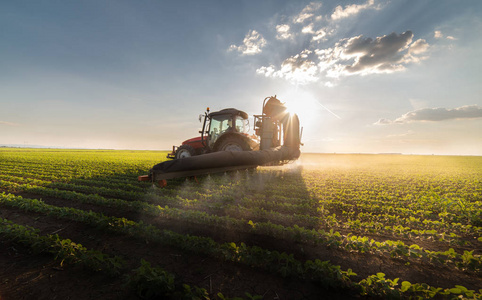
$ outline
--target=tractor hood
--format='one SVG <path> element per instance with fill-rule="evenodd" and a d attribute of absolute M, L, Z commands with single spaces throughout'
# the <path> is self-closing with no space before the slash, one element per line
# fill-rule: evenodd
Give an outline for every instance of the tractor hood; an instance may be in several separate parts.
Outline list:
<path fill-rule="evenodd" d="M 183 141 L 182 144 L 182 145 L 187 144 L 189 144 L 199 142 L 201 141 L 201 136 L 193 138 Z"/>
<path fill-rule="evenodd" d="M 186 145 L 187 144 L 194 148 L 195 149 L 201 148 L 205 147 L 203 145 L 201 136 L 200 136 L 186 140 L 183 143 L 182 141 L 182 145 Z M 207 137 L 205 135 L 204 139 L 205 141 Z"/>

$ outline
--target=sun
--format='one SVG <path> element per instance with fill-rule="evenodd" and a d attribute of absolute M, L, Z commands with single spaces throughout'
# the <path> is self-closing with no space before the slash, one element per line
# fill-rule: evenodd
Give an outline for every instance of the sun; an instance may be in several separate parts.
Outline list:
<path fill-rule="evenodd" d="M 285 104 L 289 112 L 296 113 L 299 117 L 302 124 L 307 124 L 305 126 L 311 126 L 316 124 L 320 119 L 322 115 L 326 118 L 326 112 L 327 112 L 337 119 L 342 119 L 338 115 L 322 104 L 312 93 L 297 88 L 292 90 L 291 90 L 281 97 L 280 98 Z"/>
<path fill-rule="evenodd" d="M 316 119 L 320 112 L 320 107 L 316 103 L 314 97 L 310 93 L 306 92 L 295 91 L 288 93 L 280 99 L 285 105 L 290 113 L 294 113 L 298 115 L 302 126 L 311 126 Z"/>

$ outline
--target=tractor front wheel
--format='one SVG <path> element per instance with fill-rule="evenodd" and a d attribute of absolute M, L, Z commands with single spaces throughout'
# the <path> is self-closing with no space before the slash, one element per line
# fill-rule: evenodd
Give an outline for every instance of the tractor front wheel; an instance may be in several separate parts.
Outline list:
<path fill-rule="evenodd" d="M 188 145 L 182 145 L 176 150 L 175 157 L 177 159 L 184 158 L 193 156 L 196 154 L 195 150 L 192 146 Z"/>
<path fill-rule="evenodd" d="M 217 151 L 248 151 L 252 150 L 249 144 L 244 140 L 240 138 L 232 137 L 227 137 L 227 138 L 221 141 L 220 142 L 217 148 Z"/>

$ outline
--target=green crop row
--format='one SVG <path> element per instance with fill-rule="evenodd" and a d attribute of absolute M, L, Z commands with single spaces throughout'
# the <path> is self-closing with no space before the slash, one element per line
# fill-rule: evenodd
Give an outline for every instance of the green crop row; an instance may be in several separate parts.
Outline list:
<path fill-rule="evenodd" d="M 0 180 L 3 180 L 20 184 L 30 184 L 40 186 L 47 186 L 56 187 L 60 189 L 68 189 L 70 183 L 72 187 L 84 187 L 99 188 L 99 191 L 109 193 L 111 189 L 115 191 L 120 190 L 124 192 L 144 192 L 145 187 L 143 187 L 132 184 L 132 180 L 127 181 L 122 179 L 121 182 L 114 182 L 112 178 L 108 180 L 92 179 L 83 179 L 79 178 L 70 180 L 68 182 L 56 181 L 41 179 L 37 179 L 32 176 L 27 176 L 30 174 L 20 173 L 15 175 L 4 171 L 5 174 L 0 174 Z M 92 188 L 91 193 L 100 193 L 93 189 Z"/>
<path fill-rule="evenodd" d="M 339 191 L 335 191 L 341 206 L 337 207 L 346 209 L 347 216 L 352 216 L 352 218 L 358 219 L 353 208 L 356 203 L 357 212 L 364 207 L 366 212 L 370 213 L 370 209 L 376 210 L 374 214 L 379 214 L 384 209 L 404 218 L 418 216 L 434 218 L 435 211 L 420 209 L 414 210 L 415 207 L 422 208 L 426 208 L 428 203 L 436 204 L 441 202 L 438 195 L 434 192 L 440 192 L 431 185 L 430 193 L 425 192 L 426 196 L 414 198 L 409 194 L 403 194 L 399 193 L 395 195 L 384 190 L 391 190 L 392 186 L 388 185 L 372 184 L 372 181 L 378 182 L 381 180 L 373 177 L 364 181 L 358 182 L 356 186 L 350 185 Z M 438 209 L 457 209 L 453 212 L 447 211 L 441 211 L 437 217 L 441 219 L 443 224 L 451 222 L 460 223 L 460 221 L 473 220 L 480 219 L 480 206 L 474 206 L 475 204 L 466 203 L 459 200 L 451 199 L 450 201 L 440 206 L 440 204 Z M 286 176 L 282 179 L 289 182 L 290 190 L 297 190 L 297 186 L 304 184 L 302 180 L 290 180 L 290 176 Z M 235 197 L 239 196 L 240 189 L 230 189 L 225 193 L 217 193 L 218 197 Z M 323 205 L 326 210 L 330 210 L 330 201 L 324 195 L 331 191 L 326 191 L 322 194 L 323 198 Z M 426 230 L 436 230 L 436 224 L 430 228 L 414 228 L 410 227 L 415 230 L 425 230 L 422 235 L 430 235 L 430 231 L 427 232 Z M 438 237 L 433 238 L 439 238 L 449 236 L 451 241 L 454 238 L 448 233 L 440 232 Z M 363 182 L 368 182 L 372 190 L 364 188 Z M 275 189 L 270 182 L 264 186 L 269 189 Z M 254 190 L 248 185 L 247 191 L 242 192 L 248 194 Z M 477 195 L 477 188 L 471 193 L 464 193 L 468 195 L 472 194 Z M 398 187 L 403 186 L 404 190 L 407 186 L 402 183 L 397 183 Z M 286 193 L 280 196 L 278 192 L 274 194 L 280 197 L 286 197 Z M 40 166 L 44 162 L 39 161 L 36 165 Z M 59 168 L 62 168 L 62 164 L 56 163 Z M 84 161 L 80 161 L 79 164 L 84 166 Z M 419 202 L 424 204 L 421 206 L 416 206 Z M 68 178 L 71 178 L 72 173 L 68 173 Z M 390 179 L 383 178 L 385 181 L 390 182 Z M 309 178 L 305 181 L 309 182 L 310 176 L 304 176 Z M 418 188 L 426 188 L 423 184 Z M 260 174 L 261 178 L 268 175 Z M 475 199 L 481 199 L 479 194 Z M 355 204 L 350 204 L 353 198 Z M 407 202 L 411 205 L 407 209 Z M 179 190 L 181 195 L 184 190 Z M 401 210 L 393 210 L 399 207 Z M 366 203 L 373 203 L 373 205 L 369 205 Z M 407 223 L 403 225 L 407 228 Z M 394 180 L 393 186 L 396 185 Z M 432 222 L 440 222 L 436 220 Z M 68 186 L 63 187 L 68 189 Z M 425 218 L 428 221 L 433 221 Z M 267 177 L 274 177 L 270 175 Z M 132 182 L 132 175 L 130 179 Z M 108 193 L 111 191 L 104 191 Z M 452 205 L 449 203 L 455 203 Z M 345 220 L 339 220 L 343 222 Z M 477 184 L 478 182 L 473 183 Z"/>
<path fill-rule="evenodd" d="M 384 224 L 385 223 L 395 224 L 397 226 L 411 226 L 411 228 L 418 228 L 418 230 L 448 230 L 457 232 L 462 234 L 475 235 L 482 235 L 482 227 L 458 223 L 447 222 L 435 220 L 436 221 L 431 220 L 418 218 L 411 216 L 407 218 L 400 217 L 399 215 L 389 214 L 383 214 L 365 213 L 361 212 L 356 215 L 356 219 L 362 222 L 367 222 L 371 221 Z"/>
<path fill-rule="evenodd" d="M 349 219 L 342 222 L 338 221 L 335 215 L 312 216 L 298 213 L 298 205 L 282 204 L 278 204 L 278 211 L 266 210 L 262 207 L 257 206 L 253 206 L 254 202 L 244 197 L 240 201 L 236 201 L 236 205 L 221 205 L 217 204 L 209 208 L 214 209 L 222 209 L 224 213 L 228 213 L 232 215 L 243 215 L 248 214 L 252 216 L 251 218 L 267 218 L 276 223 L 284 222 L 282 224 L 292 223 L 299 224 L 307 228 L 332 227 L 344 228 L 354 230 L 362 230 L 366 232 L 384 232 L 390 234 L 398 235 L 403 237 L 432 238 L 442 241 L 461 243 L 457 234 L 452 232 L 451 233 L 439 232 L 433 229 L 413 229 L 410 227 L 399 225 L 386 225 L 385 222 L 363 221 L 357 216 L 355 220 Z M 25 183 L 78 192 L 90 194 L 95 194 L 123 199 L 141 199 L 145 198 L 143 193 L 103 187 L 94 187 L 58 182 L 52 183 L 45 181 L 0 175 L 0 179 L 3 178 L 15 182 Z M 401 218 L 396 214 L 396 219 L 406 221 L 403 223 L 420 224 L 420 218 L 416 218 L 412 216 L 409 218 Z M 180 201 L 183 208 L 193 208 L 193 201 L 183 199 L 178 196 L 175 198 Z M 430 222 L 439 228 L 443 225 L 453 223 L 424 220 L 425 225 Z M 480 234 L 482 228 L 470 225 L 464 225 L 463 228 L 467 230 L 471 228 Z M 149 199 L 157 199 L 157 202 L 174 203 L 165 197 L 161 201 L 156 197 L 150 196 Z M 210 202 L 196 200 L 197 206 L 208 206 Z M 375 215 L 361 212 L 359 214 L 363 217 Z M 390 218 L 390 223 L 393 223 L 393 218 Z M 285 214 L 290 212 L 290 216 Z M 241 203 L 244 207 L 240 207 Z"/>
<path fill-rule="evenodd" d="M 126 284 L 133 288 L 138 295 L 145 299 L 152 299 L 161 297 L 164 299 L 210 299 L 206 290 L 195 286 L 191 286 L 177 282 L 174 275 L 157 266 L 153 266 L 148 262 L 142 259 L 139 267 L 129 272 L 124 260 L 118 256 L 110 256 L 101 252 L 93 250 L 89 250 L 80 244 L 72 242 L 70 239 L 62 239 L 57 235 L 39 235 L 35 229 L 17 224 L 0 217 L 0 235 L 7 239 L 27 246 L 38 252 L 47 252 L 53 254 L 56 259 L 61 259 L 61 266 L 64 262 L 71 263 L 80 264 L 96 272 L 103 272 L 110 276 L 116 276 L 124 274 Z M 220 299 L 230 299 L 221 295 Z"/>
<path fill-rule="evenodd" d="M 446 298 L 453 299 L 481 299 L 482 295 L 482 289 L 479 289 L 477 293 L 475 290 L 470 290 L 463 286 L 459 285 L 455 285 L 455 287 L 443 289 L 444 288 L 433 287 L 424 283 L 411 283 L 408 281 L 402 281 L 399 286 L 399 279 L 397 278 L 393 280 L 386 278 L 384 273 L 379 272 L 376 275 L 372 275 L 359 282 L 358 286 L 361 295 L 366 295 L 380 297 L 383 299 L 427 299 L 438 298 L 442 299 Z"/>
<path fill-rule="evenodd" d="M 420 218 L 402 218 L 397 215 L 380 215 L 360 213 L 361 218 L 343 220 L 339 220 L 335 214 L 329 215 L 327 210 L 314 208 L 309 205 L 296 205 L 285 203 L 266 202 L 245 197 L 234 200 L 223 198 L 219 195 L 213 200 L 214 196 L 196 193 L 192 199 L 187 199 L 180 196 L 171 197 L 149 193 L 148 198 L 150 202 L 186 209 L 208 210 L 215 212 L 219 209 L 224 214 L 235 216 L 242 215 L 248 215 L 252 218 L 269 219 L 273 222 L 285 224 L 297 224 L 309 228 L 340 228 L 397 235 L 404 237 L 426 238 L 453 243 L 465 243 L 467 239 L 460 239 L 459 235 L 453 232 L 436 231 L 444 228 L 467 234 L 482 235 L 482 227 L 454 223 L 426 220 L 420 222 Z M 307 210 L 315 213 L 307 214 Z"/>
<path fill-rule="evenodd" d="M 325 244 L 350 251 L 355 251 L 375 253 L 387 253 L 392 257 L 421 258 L 440 263 L 454 264 L 457 268 L 479 272 L 481 268 L 481 257 L 465 251 L 461 254 L 456 253 L 449 256 L 444 251 L 432 251 L 426 250 L 416 245 L 406 245 L 400 241 L 393 241 L 377 242 L 372 239 L 351 235 L 343 236 L 337 232 L 320 230 L 312 230 L 297 226 L 287 226 L 277 225 L 270 222 L 266 223 L 261 222 L 247 230 L 255 230 L 259 233 L 273 236 L 284 239 L 299 240 L 306 242 Z M 72 200 L 78 200 L 84 202 L 112 206 L 122 209 L 129 209 L 146 213 L 153 216 L 163 216 L 172 219 L 184 220 L 189 222 L 225 228 L 231 226 L 243 230 L 246 226 L 246 220 L 225 216 L 221 217 L 197 211 L 155 206 L 140 201 L 126 201 L 118 199 L 106 199 L 97 195 L 86 195 L 74 192 L 24 185 L 16 185 L 16 187 L 32 193 Z"/>
<path fill-rule="evenodd" d="M 400 241 L 390 241 L 378 242 L 366 237 L 361 237 L 349 234 L 343 235 L 336 231 L 312 230 L 297 226 L 288 227 L 267 222 L 256 223 L 226 216 L 220 217 L 202 212 L 149 205 L 143 202 L 128 202 L 120 200 L 108 200 L 96 195 L 84 195 L 73 192 L 53 190 L 38 187 L 31 190 L 38 194 L 44 191 L 44 195 L 58 197 L 61 195 L 65 198 L 74 199 L 91 203 L 110 205 L 114 205 L 118 208 L 130 208 L 157 217 L 161 216 L 166 218 L 187 221 L 191 223 L 214 226 L 221 228 L 235 228 L 241 231 L 249 231 L 278 238 L 317 244 L 323 244 L 333 247 L 346 250 L 381 254 L 385 253 L 391 255 L 389 257 L 426 259 L 430 261 L 449 265 L 453 264 L 459 269 L 479 272 L 482 265 L 481 255 L 474 255 L 470 250 L 460 254 L 451 249 L 444 251 L 432 251 L 424 249 L 416 244 L 406 245 Z"/>
<path fill-rule="evenodd" d="M 451 243 L 463 243 L 467 240 L 461 241 L 456 233 L 437 232 L 433 229 L 414 229 L 410 227 L 399 225 L 386 225 L 387 222 L 361 221 L 367 217 L 375 214 L 358 213 L 364 218 L 349 219 L 342 222 L 338 220 L 335 215 L 322 214 L 318 216 L 311 216 L 298 212 L 301 206 L 288 203 L 273 203 L 267 205 L 263 201 L 250 199 L 245 197 L 235 202 L 236 205 L 223 204 L 227 199 L 222 202 L 214 201 L 215 204 L 210 206 L 212 194 L 208 196 L 197 193 L 199 200 L 189 200 L 179 197 L 158 197 L 150 193 L 148 199 L 184 208 L 195 209 L 202 209 L 206 207 L 215 212 L 217 208 L 233 216 L 238 215 L 250 215 L 252 219 L 258 218 L 262 219 L 267 218 L 276 223 L 286 224 L 295 223 L 307 228 L 334 227 L 370 232 L 381 232 L 405 237 L 430 238 Z M 5 179 L 11 182 L 41 186 L 90 194 L 95 194 L 123 199 L 141 199 L 146 198 L 143 193 L 139 192 L 126 191 L 119 188 L 97 187 L 57 182 L 52 183 L 47 181 L 4 175 L 0 175 L 0 179 Z M 410 225 L 421 223 L 419 218 L 412 217 L 408 218 L 401 218 L 396 214 L 396 219 L 403 220 Z M 465 230 L 472 228 L 481 233 L 482 228 L 470 225 L 463 225 Z M 450 222 L 430 221 L 438 228 Z M 311 207 L 305 204 L 302 212 L 310 211 Z M 83 183 L 96 182 L 91 180 L 76 180 Z M 217 197 L 221 198 L 224 194 L 220 193 Z M 393 218 L 390 218 L 390 223 L 393 224 Z M 267 211 L 264 207 L 272 208 Z M 424 220 L 425 224 L 430 220 Z"/>
<path fill-rule="evenodd" d="M 69 263 L 80 263 L 95 271 L 103 271 L 113 275 L 119 275 L 125 266 L 123 259 L 117 256 L 109 256 L 98 251 L 88 250 L 80 244 L 75 243 L 68 239 L 61 239 L 57 234 L 53 235 L 40 236 L 36 230 L 21 225 L 15 224 L 5 219 L 0 218 L 0 233 L 8 239 L 11 239 L 26 245 L 38 252 L 49 252 L 62 260 L 61 265 L 65 261 Z"/>
<path fill-rule="evenodd" d="M 301 263 L 291 255 L 274 251 L 270 251 L 257 247 L 249 247 L 242 243 L 239 246 L 233 243 L 218 244 L 209 238 L 205 238 L 178 234 L 171 231 L 157 229 L 149 225 L 134 222 L 121 218 L 108 217 L 91 212 L 87 212 L 70 208 L 61 208 L 47 205 L 35 199 L 30 200 L 17 196 L 1 194 L 2 203 L 7 204 L 27 210 L 46 213 L 50 215 L 73 220 L 80 221 L 117 232 L 127 234 L 137 238 L 145 239 L 179 248 L 187 251 L 205 254 L 217 258 L 245 264 L 277 273 L 283 276 L 296 276 L 304 279 L 309 278 L 328 286 L 339 286 L 358 289 L 362 295 L 390 296 L 403 297 L 430 298 L 438 296 L 462 296 L 467 299 L 478 299 L 482 293 L 480 289 L 478 294 L 459 285 L 449 289 L 435 288 L 426 284 L 412 283 L 405 281 L 398 288 L 398 278 L 393 280 L 385 278 L 383 273 L 378 273 L 358 282 L 353 282 L 349 277 L 357 275 L 350 270 L 342 271 L 339 266 L 334 266 L 329 263 L 318 260 Z M 140 292 L 148 294 L 160 288 L 150 286 L 146 288 L 144 284 L 154 275 L 167 288 L 174 280 L 162 270 L 151 268 L 148 263 L 143 262 L 140 268 L 136 270 L 132 280 L 136 285 L 141 287 Z M 185 293 L 194 291 L 183 286 Z M 201 289 L 193 289 L 196 294 L 200 293 Z"/>
<path fill-rule="evenodd" d="M 21 197 L 2 193 L 0 197 L 0 204 L 19 208 L 28 211 L 43 213 L 55 217 L 82 222 L 87 224 L 121 233 L 144 240 L 149 240 L 181 249 L 186 251 L 204 254 L 219 259 L 241 263 L 263 269 L 286 276 L 296 276 L 302 278 L 310 278 L 319 280 L 325 284 L 338 286 L 343 285 L 349 280 L 349 276 L 355 275 L 351 270 L 343 271 L 337 266 L 317 260 L 303 263 L 295 259 L 292 255 L 266 250 L 256 246 L 250 247 L 242 243 L 239 247 L 233 243 L 218 244 L 210 238 L 185 235 L 166 230 L 160 230 L 153 226 L 128 220 L 124 218 L 108 217 L 91 211 L 87 212 L 76 209 L 48 205 L 39 200 L 33 199 L 25 199 Z"/>

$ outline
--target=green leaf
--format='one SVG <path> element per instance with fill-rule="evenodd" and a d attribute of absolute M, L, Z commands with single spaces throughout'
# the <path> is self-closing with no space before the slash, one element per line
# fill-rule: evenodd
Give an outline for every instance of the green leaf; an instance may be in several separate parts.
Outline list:
<path fill-rule="evenodd" d="M 453 288 L 449 289 L 450 293 L 455 294 L 461 294 L 462 292 L 463 291 L 459 288 Z"/>
<path fill-rule="evenodd" d="M 403 281 L 401 285 L 401 292 L 405 292 L 411 287 L 411 283 L 407 281 Z"/>
<path fill-rule="evenodd" d="M 465 292 L 469 290 L 465 287 L 460 285 L 455 285 L 455 288 L 457 288 L 461 290 L 463 292 Z"/>

